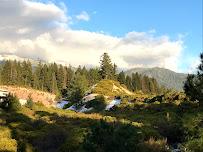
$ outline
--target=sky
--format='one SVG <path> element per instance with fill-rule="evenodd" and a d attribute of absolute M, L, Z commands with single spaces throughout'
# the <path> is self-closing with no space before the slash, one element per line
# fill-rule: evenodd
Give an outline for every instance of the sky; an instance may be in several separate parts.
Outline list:
<path fill-rule="evenodd" d="M 106 51 L 111 57 L 113 62 L 123 69 L 128 69 L 136 67 L 163 67 L 177 72 L 192 73 L 199 63 L 199 55 L 203 50 L 203 20 L 202 22 L 203 7 L 202 0 L 122 0 L 31 0 L 0 0 L 0 18 L 4 20 L 0 20 L 0 53 L 1 57 L 9 55 L 34 59 L 39 59 L 63 64 L 76 66 L 80 65 L 95 66 L 99 66 L 99 61 L 102 54 Z"/>

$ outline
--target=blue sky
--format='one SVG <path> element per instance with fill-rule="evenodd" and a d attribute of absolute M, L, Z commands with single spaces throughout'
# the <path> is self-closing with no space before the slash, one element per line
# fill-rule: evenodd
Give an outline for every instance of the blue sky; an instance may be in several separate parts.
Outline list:
<path fill-rule="evenodd" d="M 4 22 L 0 22 L 0 59 L 10 55 L 22 58 L 40 59 L 50 62 L 55 62 L 67 65 L 70 64 L 74 66 L 83 65 L 98 66 L 101 55 L 106 52 L 111 56 L 112 60 L 122 69 L 128 69 L 136 67 L 163 67 L 178 72 L 193 72 L 198 64 L 200 51 L 203 51 L 202 29 L 203 25 L 202 16 L 202 0 L 13 0 L 2 1 L 0 7 L 0 18 L 4 18 Z"/>
<path fill-rule="evenodd" d="M 179 66 L 184 70 L 188 67 L 187 63 L 185 63 L 184 59 L 193 57 L 197 57 L 202 50 L 203 43 L 202 36 L 202 31 L 203 27 L 202 18 L 203 18 L 202 14 L 202 0 L 124 0 L 93 0 L 67 0 L 63 2 L 67 5 L 69 15 L 74 16 L 82 11 L 86 11 L 91 17 L 90 22 L 77 22 L 70 26 L 74 29 L 81 29 L 91 31 L 102 31 L 108 34 L 115 36 L 122 36 L 126 33 L 131 31 L 135 31 L 140 32 L 154 30 L 156 31 L 156 35 L 168 35 L 172 39 L 178 39 L 179 34 L 183 36 L 184 46 L 184 53 L 182 59 L 183 64 Z"/>

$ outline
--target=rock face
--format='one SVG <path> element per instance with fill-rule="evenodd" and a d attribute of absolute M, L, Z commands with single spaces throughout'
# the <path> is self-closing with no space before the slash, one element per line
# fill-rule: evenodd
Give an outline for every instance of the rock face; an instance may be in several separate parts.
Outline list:
<path fill-rule="evenodd" d="M 155 67 L 156 68 L 137 68 L 131 69 L 125 72 L 127 75 L 131 75 L 132 73 L 136 73 L 136 72 L 142 75 L 146 75 L 146 76 L 155 78 L 161 87 L 162 86 L 163 86 L 170 89 L 174 89 L 178 91 L 182 91 L 183 89 L 184 81 L 186 80 L 187 74 L 179 73 L 177 73 L 173 71 L 167 69 Z"/>
<path fill-rule="evenodd" d="M 40 102 L 46 106 L 50 106 L 54 104 L 56 95 L 46 92 L 41 92 L 43 91 L 36 90 L 29 88 L 25 88 L 13 86 L 0 86 L 0 89 L 6 90 L 12 94 L 16 95 L 19 99 L 27 100 L 30 95 L 31 97 L 32 98 L 34 102 Z"/>

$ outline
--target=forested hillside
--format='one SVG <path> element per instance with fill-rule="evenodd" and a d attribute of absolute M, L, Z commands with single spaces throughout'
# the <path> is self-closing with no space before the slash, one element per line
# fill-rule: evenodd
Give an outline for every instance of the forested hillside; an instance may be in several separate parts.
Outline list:
<path fill-rule="evenodd" d="M 0 75 L 0 84 L 5 85 L 14 85 L 28 87 L 56 94 L 58 99 L 62 97 L 69 98 L 74 95 L 69 94 L 70 92 L 74 93 L 75 88 L 79 88 L 78 96 L 83 96 L 86 90 L 96 84 L 103 79 L 111 79 L 119 81 L 122 84 L 126 86 L 129 90 L 134 92 L 138 91 L 142 91 L 145 93 L 158 93 L 161 91 L 159 86 L 154 78 L 150 78 L 146 76 L 142 76 L 137 73 L 133 74 L 130 76 L 125 76 L 124 72 L 117 73 L 116 65 L 111 63 L 111 60 L 108 54 L 104 54 L 102 62 L 101 67 L 97 68 L 93 68 L 87 69 L 84 65 L 84 67 L 79 66 L 75 71 L 71 66 L 67 66 L 59 65 L 55 63 L 48 64 L 39 62 L 37 66 L 33 66 L 29 60 L 24 62 L 8 60 L 1 64 Z"/>

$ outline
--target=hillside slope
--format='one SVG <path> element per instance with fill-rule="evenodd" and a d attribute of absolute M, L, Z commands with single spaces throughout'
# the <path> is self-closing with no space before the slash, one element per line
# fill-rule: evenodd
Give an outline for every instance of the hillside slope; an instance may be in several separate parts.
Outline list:
<path fill-rule="evenodd" d="M 187 74 L 179 73 L 177 73 L 173 71 L 167 69 L 155 67 L 156 68 L 137 68 L 131 69 L 125 72 L 127 75 L 131 75 L 132 73 L 136 73 L 136 72 L 142 75 L 144 75 L 155 78 L 159 84 L 160 85 L 170 89 L 174 89 L 180 91 L 184 90 L 183 89 L 183 85 L 185 80 L 186 80 Z"/>
<path fill-rule="evenodd" d="M 44 105 L 46 106 L 50 106 L 54 104 L 56 96 L 56 95 L 50 93 L 37 90 L 29 88 L 26 88 L 14 86 L 10 86 L 0 85 L 0 89 L 6 90 L 10 92 L 11 94 L 15 94 L 19 99 L 22 99 L 27 100 L 30 95 L 31 97 L 32 98 L 34 102 L 40 102 Z"/>
<path fill-rule="evenodd" d="M 134 93 L 130 92 L 127 88 L 126 90 L 126 87 L 121 85 L 119 82 L 112 80 L 102 80 L 93 88 L 92 92 L 98 94 L 106 96 L 117 96 L 127 94 L 127 95 L 131 95 Z"/>

